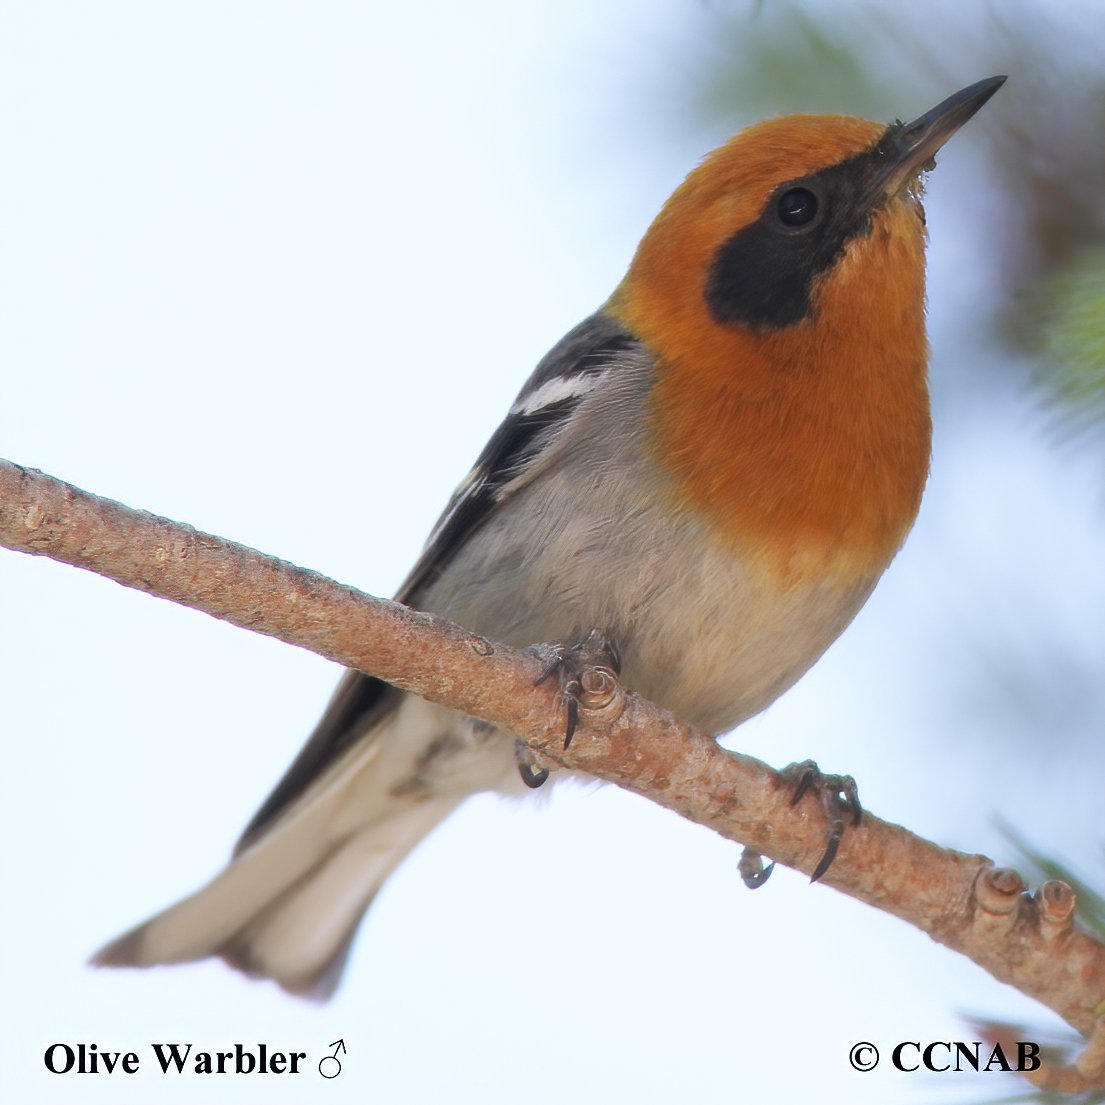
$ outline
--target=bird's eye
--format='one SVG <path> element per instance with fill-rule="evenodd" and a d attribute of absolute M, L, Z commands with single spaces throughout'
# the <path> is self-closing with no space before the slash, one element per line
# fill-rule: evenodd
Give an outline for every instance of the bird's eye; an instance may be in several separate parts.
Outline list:
<path fill-rule="evenodd" d="M 776 209 L 780 221 L 788 228 L 797 228 L 807 225 L 816 217 L 819 207 L 818 197 L 808 188 L 797 187 L 784 192 L 778 199 Z"/>

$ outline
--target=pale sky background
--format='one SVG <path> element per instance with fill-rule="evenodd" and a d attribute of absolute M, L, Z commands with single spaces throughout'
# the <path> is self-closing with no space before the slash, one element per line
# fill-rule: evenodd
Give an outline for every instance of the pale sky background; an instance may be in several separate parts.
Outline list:
<path fill-rule="evenodd" d="M 1 2 L 0 18 L 0 359 L 5 375 L 0 454 L 95 491 L 283 556 L 380 595 L 399 584 L 439 511 L 539 356 L 613 289 L 651 216 L 696 159 L 763 108 L 714 129 L 677 124 L 679 89 L 695 79 L 691 42 L 709 41 L 717 5 L 567 0 L 557 3 Z M 756 895 L 739 883 L 736 847 L 614 788 L 561 788 L 545 803 L 475 798 L 399 870 L 371 909 L 339 995 L 325 1007 L 300 1002 L 212 963 L 148 972 L 93 971 L 83 964 L 100 944 L 208 879 L 309 730 L 340 673 L 326 661 L 46 560 L 0 552 L 3 910 L 0 1096 L 15 1102 L 451 1102 L 961 1102 L 1018 1089 L 999 1077 L 853 1074 L 846 1059 L 852 1043 L 971 1038 L 960 1012 L 1056 1024 L 1049 1014 L 902 923 L 782 870 Z M 1100 875 L 1105 741 L 1061 716 L 995 704 L 985 641 L 1036 667 L 1072 657 L 1104 671 L 1105 533 L 1100 457 L 1057 442 L 1034 402 L 997 371 L 966 390 L 947 385 L 965 363 L 994 355 L 977 330 L 994 278 L 992 174 L 980 126 L 953 141 L 929 187 L 930 297 L 938 426 L 933 476 L 915 534 L 856 623 L 798 688 L 728 741 L 777 765 L 808 757 L 856 776 L 868 808 L 948 845 L 1010 858 L 992 820 L 1001 815 L 1042 848 Z M 162 1077 L 148 1046 L 168 1039 L 216 1049 L 239 1043 L 310 1052 L 312 1073 L 296 1077 Z M 995 69 L 991 56 L 896 93 L 893 58 L 871 60 L 888 93 L 872 116 L 910 118 Z M 41 1055 L 54 1042 L 140 1052 L 143 1073 L 81 1078 L 47 1074 Z M 971 18 L 949 3 L 925 17 L 930 46 Z M 349 1047 L 342 1076 L 324 1084 L 312 1068 L 339 1036 Z"/>

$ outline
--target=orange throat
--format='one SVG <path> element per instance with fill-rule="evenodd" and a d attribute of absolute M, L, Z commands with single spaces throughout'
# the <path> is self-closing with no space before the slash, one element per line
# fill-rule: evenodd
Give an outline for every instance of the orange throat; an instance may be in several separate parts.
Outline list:
<path fill-rule="evenodd" d="M 927 350 L 924 327 L 923 230 L 903 234 L 902 219 L 917 220 L 914 210 L 882 212 L 865 238 L 852 244 L 817 290 L 812 317 L 776 331 L 723 326 L 710 319 L 694 286 L 681 288 L 682 318 L 650 309 L 651 290 L 674 302 L 665 280 L 626 280 L 607 308 L 642 337 L 658 357 L 658 379 L 652 395 L 652 426 L 658 455 L 671 472 L 675 497 L 705 518 L 719 538 L 735 546 L 745 558 L 788 586 L 819 580 L 847 587 L 877 578 L 896 553 L 916 517 L 929 465 L 931 428 L 926 378 Z"/>

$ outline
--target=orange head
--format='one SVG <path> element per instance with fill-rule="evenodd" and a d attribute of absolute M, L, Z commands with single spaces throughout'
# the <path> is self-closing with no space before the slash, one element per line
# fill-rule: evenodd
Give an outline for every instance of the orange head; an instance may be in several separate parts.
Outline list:
<path fill-rule="evenodd" d="M 605 309 L 646 343 L 658 360 L 651 419 L 657 454 L 670 471 L 677 500 L 706 517 L 717 535 L 782 580 L 832 577 L 849 586 L 878 575 L 894 555 L 915 517 L 928 467 L 930 436 L 924 318 L 924 216 L 919 200 L 919 176 L 941 144 L 995 92 L 1005 78 L 994 78 L 964 90 L 911 124 L 883 125 L 845 116 L 793 116 L 769 120 L 746 129 L 705 159 L 674 193 L 643 238 L 626 277 Z"/>

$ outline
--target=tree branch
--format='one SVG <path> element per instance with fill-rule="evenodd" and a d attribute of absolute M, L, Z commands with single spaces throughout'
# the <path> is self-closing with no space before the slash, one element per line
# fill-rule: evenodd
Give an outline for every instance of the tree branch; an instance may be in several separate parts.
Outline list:
<path fill-rule="evenodd" d="M 250 630 L 273 636 L 472 716 L 493 722 L 527 742 L 544 762 L 614 782 L 787 866 L 810 873 L 824 848 L 827 824 L 819 803 L 810 800 L 791 807 L 792 783 L 756 759 L 724 751 L 709 737 L 620 687 L 595 687 L 584 701 L 580 730 L 569 751 L 563 750 L 563 716 L 557 687 L 534 684 L 542 665 L 534 653 L 492 643 L 441 618 L 371 597 L 312 572 L 231 542 L 90 494 L 38 472 L 0 460 L 0 545 L 91 570 L 123 584 L 194 608 Z M 823 883 L 903 919 L 1050 1008 L 1087 1036 L 1105 1016 L 1105 945 L 1074 924 L 1075 895 L 1063 882 L 1048 882 L 1030 898 L 1016 872 L 997 868 L 986 858 L 939 847 L 868 813 L 859 828 L 849 829 Z"/>

